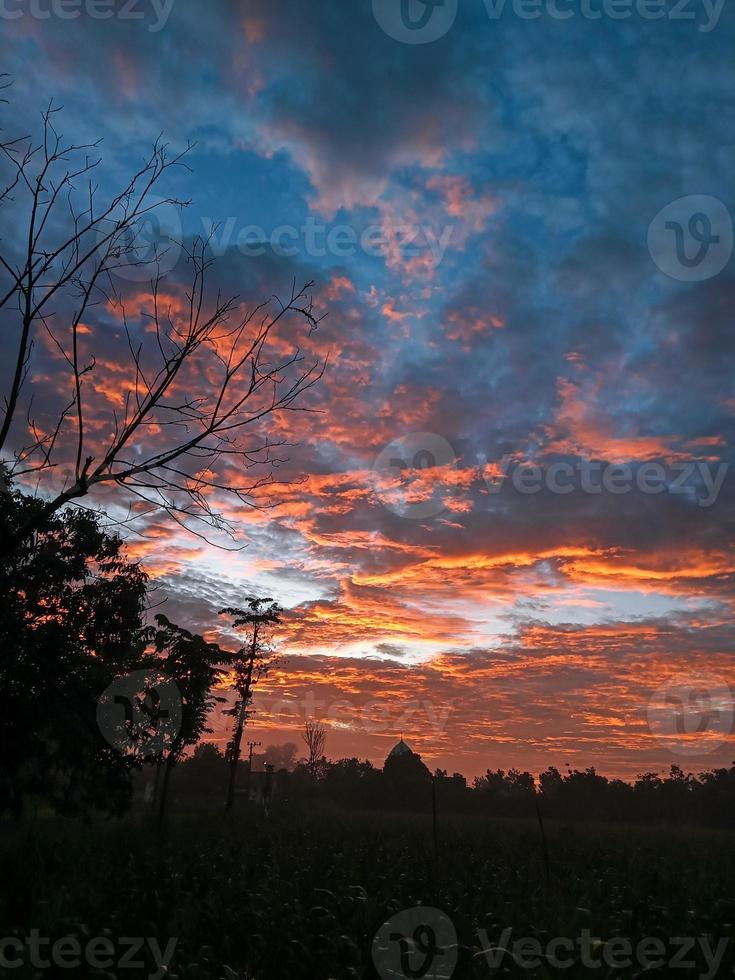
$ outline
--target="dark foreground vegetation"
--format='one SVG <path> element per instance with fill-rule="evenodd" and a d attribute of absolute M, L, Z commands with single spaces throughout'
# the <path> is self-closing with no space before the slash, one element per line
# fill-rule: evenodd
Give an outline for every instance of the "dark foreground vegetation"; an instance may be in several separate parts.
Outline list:
<path fill-rule="evenodd" d="M 455 977 L 686 978 L 719 978 L 733 976 L 732 924 L 735 919 L 735 851 L 732 838 L 722 832 L 622 830 L 548 823 L 545 849 L 537 823 L 466 817 L 439 819 L 435 840 L 431 819 L 407 814 L 350 817 L 325 811 L 308 813 L 282 804 L 269 815 L 245 806 L 228 815 L 183 815 L 162 833 L 147 817 L 83 823 L 53 817 L 2 825 L 1 859 L 3 936 L 19 938 L 27 961 L 30 930 L 52 941 L 72 937 L 83 947 L 91 940 L 107 939 L 112 965 L 62 970 L 52 975 L 133 978 L 159 975 L 147 940 L 154 937 L 161 951 L 170 950 L 169 980 L 231 980 L 235 976 L 268 980 L 318 980 L 399 976 L 443 976 L 442 972 L 376 972 L 372 941 L 384 920 L 414 906 L 428 906 L 446 915 L 457 933 Z M 575 944 L 561 966 L 523 967 L 512 958 L 513 942 L 534 939 L 545 949 L 553 938 Z M 617 938 L 645 951 L 647 969 L 637 962 L 613 970 L 603 962 Z M 118 964 L 133 937 L 146 938 L 137 967 Z M 41 975 L 26 963 L 0 973 L 17 979 Z M 494 970 L 487 957 L 501 957 Z"/>

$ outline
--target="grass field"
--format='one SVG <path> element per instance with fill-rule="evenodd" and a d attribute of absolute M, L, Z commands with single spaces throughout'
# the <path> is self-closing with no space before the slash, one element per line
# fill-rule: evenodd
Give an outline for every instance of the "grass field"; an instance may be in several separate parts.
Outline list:
<path fill-rule="evenodd" d="M 549 882 L 538 828 L 464 819 L 440 823 L 436 853 L 430 820 L 408 816 L 357 817 L 337 814 L 236 813 L 230 821 L 223 816 L 179 815 L 160 833 L 143 818 L 82 823 L 40 818 L 20 825 L 3 824 L 1 845 L 3 976 L 149 977 L 157 975 L 157 962 L 176 939 L 167 975 L 192 980 L 239 976 L 278 980 L 379 977 L 709 977 L 733 977 L 732 923 L 735 919 L 735 847 L 731 836 L 716 833 L 548 827 Z M 391 916 L 407 933 L 407 957 L 400 961 L 400 939 L 394 930 L 382 931 L 395 948 L 387 951 L 375 935 Z M 429 906 L 428 931 L 413 931 L 422 913 L 400 914 L 417 906 Z M 63 966 L 74 961 L 74 945 L 82 949 L 80 965 Z M 435 935 L 443 952 L 432 962 Z M 625 942 L 631 943 L 631 963 L 625 966 Z"/>

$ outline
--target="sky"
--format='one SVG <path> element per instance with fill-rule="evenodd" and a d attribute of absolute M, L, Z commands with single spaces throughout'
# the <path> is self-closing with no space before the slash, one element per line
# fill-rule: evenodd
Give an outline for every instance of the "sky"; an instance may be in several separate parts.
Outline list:
<path fill-rule="evenodd" d="M 167 0 L 2 0 L 2 68 L 13 82 L 1 107 L 3 135 L 39 134 L 40 112 L 53 99 L 57 129 L 76 142 L 101 141 L 95 180 L 102 196 L 123 185 L 161 133 L 175 152 L 192 147 L 155 193 L 192 202 L 183 209 L 164 203 L 148 233 L 168 242 L 163 292 L 178 317 L 190 269 L 177 243 L 210 234 L 211 284 L 249 308 L 310 281 L 318 329 L 289 317 L 272 340 L 278 354 L 299 347 L 325 374 L 293 411 L 269 420 L 268 434 L 291 444 L 277 470 L 281 484 L 251 508 L 218 491 L 216 504 L 239 525 L 237 543 L 197 538 L 161 514 L 143 514 L 127 534 L 129 553 L 149 570 L 159 608 L 180 624 L 232 643 L 218 610 L 252 594 L 274 596 L 287 611 L 275 638 L 281 659 L 257 690 L 251 733 L 264 744 L 296 741 L 307 717 L 326 722 L 328 755 L 382 759 L 402 734 L 430 765 L 473 776 L 490 768 L 586 768 L 628 777 L 677 765 L 696 772 L 735 760 L 733 725 L 733 436 L 735 376 L 733 232 L 735 141 L 732 3 L 655 0 L 312 0 Z M 97 360 L 83 387 L 93 431 L 104 435 L 132 382 L 120 310 L 101 302 L 85 318 L 83 342 Z M 41 417 L 69 397 L 69 377 L 59 347 L 39 332 L 28 381 Z M 129 269 L 117 282 L 132 330 L 145 339 L 150 283 Z M 12 252 L 24 223 L 20 196 L 2 210 L 2 244 Z M 112 514 L 127 504 L 119 491 L 102 501 Z M 220 474 L 237 486 L 237 461 L 227 461 Z M 17 325 L 5 319 L 2 344 L 12 344 Z M 228 737 L 218 717 L 215 739 Z"/>

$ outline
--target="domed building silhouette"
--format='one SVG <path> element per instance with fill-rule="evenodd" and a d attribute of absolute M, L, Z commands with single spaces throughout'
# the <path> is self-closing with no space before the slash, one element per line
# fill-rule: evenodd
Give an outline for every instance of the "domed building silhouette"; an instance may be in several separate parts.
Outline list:
<path fill-rule="evenodd" d="M 422 761 L 420 755 L 414 752 L 402 738 L 390 751 L 384 762 L 383 773 L 387 791 L 392 802 L 402 805 L 424 805 L 431 782 L 431 772 Z"/>
<path fill-rule="evenodd" d="M 386 760 L 392 758 L 414 754 L 402 737 L 390 751 Z"/>

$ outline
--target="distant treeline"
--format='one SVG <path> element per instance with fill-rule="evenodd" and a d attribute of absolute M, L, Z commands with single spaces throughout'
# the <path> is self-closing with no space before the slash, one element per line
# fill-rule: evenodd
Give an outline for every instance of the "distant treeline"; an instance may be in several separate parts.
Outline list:
<path fill-rule="evenodd" d="M 305 762 L 296 762 L 290 770 L 268 766 L 270 773 L 255 769 L 249 782 L 246 761 L 242 765 L 238 780 L 241 797 L 249 794 L 276 806 L 301 805 L 337 807 L 347 809 L 431 812 L 433 795 L 438 812 L 516 818 L 536 818 L 537 806 L 545 819 L 654 824 L 661 823 L 735 827 L 735 766 L 691 775 L 675 765 L 664 778 L 652 772 L 640 776 L 632 783 L 599 775 L 593 768 L 563 772 L 551 766 L 536 779 L 530 772 L 495 770 L 474 779 L 470 786 L 461 774 L 437 770 L 432 774 L 415 754 L 388 760 L 382 771 L 366 760 L 351 758 L 334 761 L 322 759 L 313 774 Z M 225 758 L 213 744 L 203 744 L 177 769 L 173 790 L 175 802 L 182 806 L 217 805 L 220 801 Z M 277 760 L 276 746 L 268 754 Z"/>

